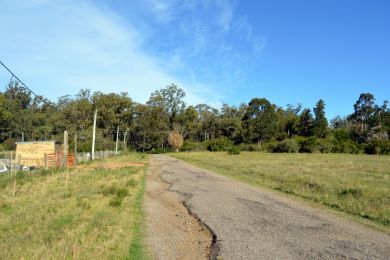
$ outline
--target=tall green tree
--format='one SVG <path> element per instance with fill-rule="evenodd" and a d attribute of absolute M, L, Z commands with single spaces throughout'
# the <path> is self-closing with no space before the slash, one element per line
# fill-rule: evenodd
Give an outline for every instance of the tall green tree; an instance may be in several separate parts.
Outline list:
<path fill-rule="evenodd" d="M 297 125 L 298 133 L 301 136 L 308 137 L 313 135 L 314 120 L 310 109 L 306 108 L 304 108 L 299 117 L 299 120 Z"/>
<path fill-rule="evenodd" d="M 354 112 L 347 118 L 352 124 L 351 135 L 354 140 L 361 143 L 367 140 L 370 129 L 370 122 L 376 110 L 375 105 L 375 100 L 374 96 L 370 93 L 362 93 L 359 97 L 359 99 L 355 102 L 354 107 Z"/>
<path fill-rule="evenodd" d="M 285 114 L 283 118 L 284 122 L 284 129 L 288 137 L 290 137 L 297 134 L 298 132 L 297 126 L 299 119 L 299 112 L 300 112 L 302 108 L 301 104 L 299 104 L 296 106 L 289 104 L 286 109 L 284 114 Z"/>
<path fill-rule="evenodd" d="M 249 103 L 245 114 L 243 118 L 243 124 L 246 131 L 246 140 L 252 142 L 257 142 L 260 146 L 262 142 L 270 140 L 278 135 L 280 131 L 276 113 L 277 107 L 264 98 L 253 98 Z"/>
<path fill-rule="evenodd" d="M 170 123 L 172 128 L 174 123 L 176 123 L 176 118 L 178 114 L 184 111 L 186 105 L 184 101 L 185 93 L 183 90 L 176 85 L 172 83 L 164 88 L 156 91 L 152 93 L 150 98 L 147 104 L 151 106 L 162 107 L 167 114 L 168 114 Z"/>
<path fill-rule="evenodd" d="M 325 102 L 321 99 L 316 103 L 316 107 L 313 109 L 315 118 L 314 117 L 313 130 L 314 135 L 321 138 L 325 138 L 328 132 L 328 121 L 326 117 L 325 116 Z"/>

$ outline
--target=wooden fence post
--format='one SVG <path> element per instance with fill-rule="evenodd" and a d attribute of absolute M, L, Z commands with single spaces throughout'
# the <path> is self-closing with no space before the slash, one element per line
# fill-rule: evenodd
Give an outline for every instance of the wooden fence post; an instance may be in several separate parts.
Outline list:
<path fill-rule="evenodd" d="M 48 158 L 47 153 L 44 153 L 44 162 L 45 170 L 48 170 Z"/>

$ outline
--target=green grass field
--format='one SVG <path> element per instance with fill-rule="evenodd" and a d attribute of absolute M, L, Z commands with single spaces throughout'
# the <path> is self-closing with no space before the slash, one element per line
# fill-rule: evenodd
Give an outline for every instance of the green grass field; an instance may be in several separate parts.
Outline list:
<path fill-rule="evenodd" d="M 254 185 L 263 186 L 299 196 L 344 212 L 372 220 L 386 226 L 390 226 L 390 156 L 376 156 L 341 154 L 277 154 L 254 152 L 244 152 L 239 155 L 230 155 L 226 153 L 206 152 L 195 152 L 191 153 L 172 153 L 171 156 L 181 159 L 193 164 Z"/>
<path fill-rule="evenodd" d="M 13 186 L 9 174 L 0 174 L 0 259 L 69 259 L 73 258 L 82 259 L 144 259 L 145 253 L 142 241 L 141 226 L 143 219 L 142 203 L 144 188 L 146 166 L 128 167 L 117 169 L 101 169 L 108 163 L 112 165 L 125 162 L 146 162 L 146 156 L 141 154 L 133 154 L 110 159 L 104 162 L 96 162 L 91 164 L 79 166 L 71 171 L 67 187 L 65 187 L 65 172 L 50 172 L 38 174 L 19 173 L 17 181 L 17 191 L 16 196 L 12 197 Z"/>

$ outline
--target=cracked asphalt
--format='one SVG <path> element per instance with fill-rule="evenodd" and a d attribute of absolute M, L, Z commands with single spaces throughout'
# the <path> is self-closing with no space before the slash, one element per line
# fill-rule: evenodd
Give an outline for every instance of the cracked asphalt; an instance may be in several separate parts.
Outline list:
<path fill-rule="evenodd" d="M 172 185 L 170 190 L 178 193 L 189 211 L 200 219 L 216 235 L 216 240 L 211 247 L 211 258 L 234 259 L 343 259 L 390 259 L 390 234 L 386 234 L 332 214 L 323 210 L 314 208 L 293 200 L 277 193 L 260 189 L 213 173 L 190 165 L 181 161 L 165 155 L 154 155 L 151 160 L 159 164 L 162 180 Z"/>

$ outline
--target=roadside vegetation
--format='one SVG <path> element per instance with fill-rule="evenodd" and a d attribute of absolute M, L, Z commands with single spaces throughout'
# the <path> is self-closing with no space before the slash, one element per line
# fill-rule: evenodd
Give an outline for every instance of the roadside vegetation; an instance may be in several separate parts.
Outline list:
<path fill-rule="evenodd" d="M 0 174 L 0 259 L 68 259 L 72 258 L 83 259 L 142 259 L 145 255 L 142 239 L 141 225 L 143 220 L 142 204 L 145 179 L 146 164 L 131 165 L 127 162 L 147 163 L 147 157 L 143 154 L 130 154 L 92 163 L 78 166 L 70 171 L 70 177 L 66 186 L 66 174 L 62 171 L 50 171 L 38 173 L 18 173 L 18 187 L 16 196 L 12 197 L 12 185 L 9 174 Z"/>
<path fill-rule="evenodd" d="M 387 101 L 379 104 L 371 93 L 361 93 L 350 107 L 354 109 L 350 115 L 340 116 L 328 120 L 325 113 L 326 109 L 326 102 L 320 98 L 313 108 L 304 107 L 300 104 L 295 105 L 275 104 L 263 97 L 255 97 L 238 106 L 224 104 L 219 109 L 205 104 L 188 105 L 184 102 L 185 92 L 177 86 L 173 84 L 152 93 L 145 104 L 135 103 L 127 93 L 110 93 L 92 92 L 87 89 L 80 90 L 75 96 L 64 96 L 59 98 L 57 102 L 44 103 L 25 89 L 16 80 L 11 80 L 4 92 L 0 92 L 0 151 L 14 150 L 16 141 L 29 141 L 46 140 L 63 141 L 63 129 L 69 132 L 69 150 L 73 151 L 76 139 L 78 152 L 91 152 L 94 110 L 97 110 L 96 150 L 115 150 L 116 140 L 120 140 L 119 149 L 132 149 L 138 151 L 157 153 L 173 150 L 192 151 L 200 150 L 219 151 L 228 151 L 235 147 L 232 152 L 237 153 L 238 149 L 245 151 L 270 151 L 276 153 L 291 153 L 295 152 L 306 153 L 318 152 L 325 153 L 345 153 L 390 154 L 390 112 Z"/>
<path fill-rule="evenodd" d="M 337 210 L 369 219 L 390 227 L 390 156 L 376 156 L 345 154 L 323 154 L 319 153 L 311 154 L 298 153 L 294 154 L 279 154 L 255 152 L 244 152 L 235 156 L 219 152 L 192 152 L 190 153 L 172 153 L 171 156 L 181 159 L 198 166 L 211 170 L 226 176 L 235 178 L 250 184 L 267 187 L 317 202 Z"/>

